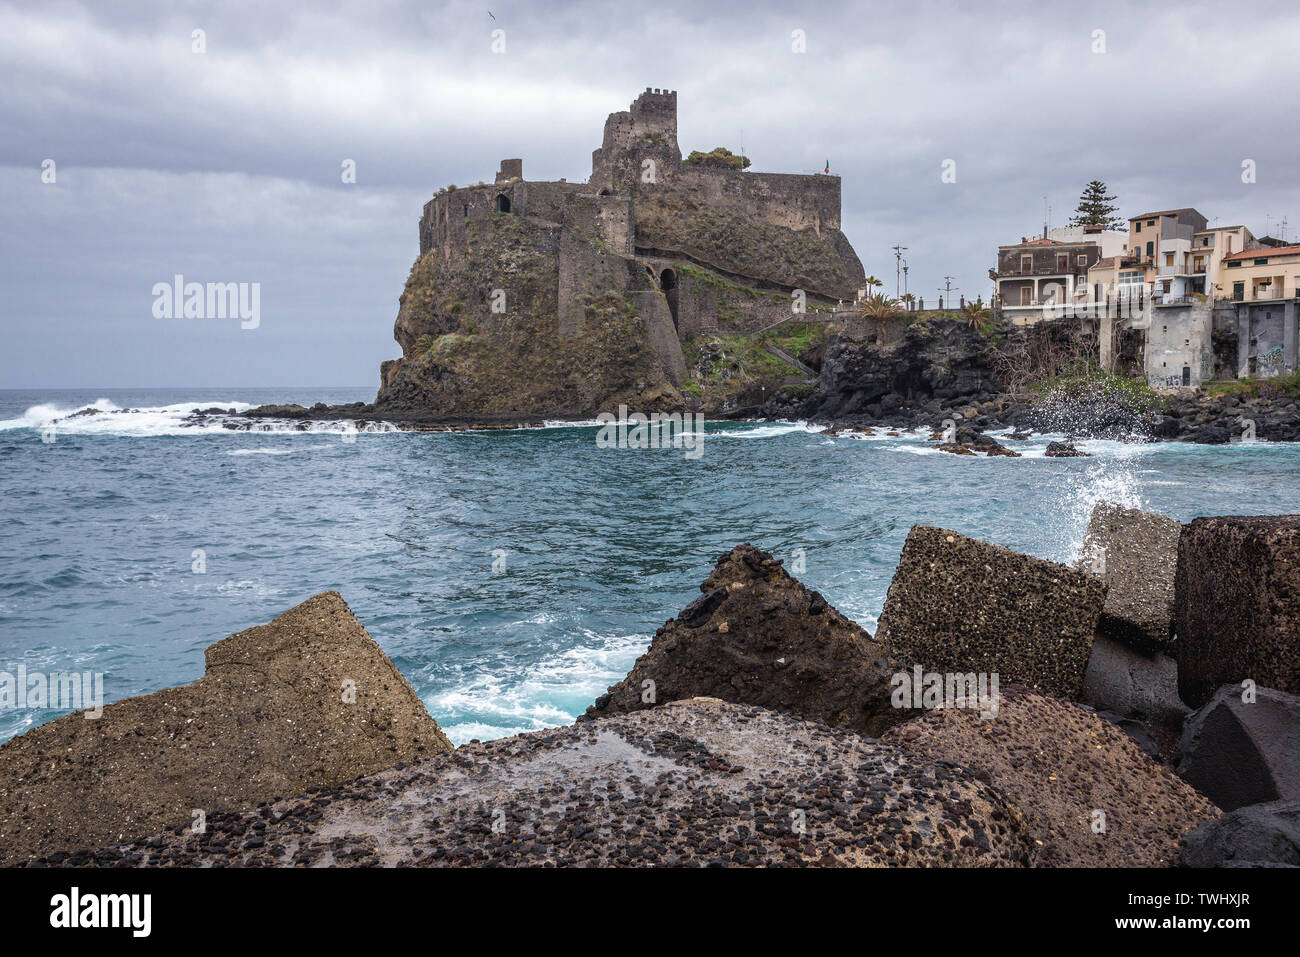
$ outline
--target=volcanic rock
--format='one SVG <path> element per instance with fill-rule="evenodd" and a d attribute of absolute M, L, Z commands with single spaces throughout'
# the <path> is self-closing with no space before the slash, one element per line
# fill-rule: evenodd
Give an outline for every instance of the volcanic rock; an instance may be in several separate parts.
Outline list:
<path fill-rule="evenodd" d="M 1225 810 L 1283 799 L 1300 799 L 1300 697 L 1265 688 L 1255 688 L 1248 695 L 1240 685 L 1221 687 L 1212 700 L 1187 718 L 1179 748 L 1181 757 L 1177 773 Z"/>
<path fill-rule="evenodd" d="M 11 864 L 80 847 L 107 844 L 194 820 L 222 809 L 240 809 L 323 785 L 333 785 L 403 762 L 450 750 L 450 744 L 411 687 L 335 592 L 322 592 L 268 623 L 235 634 L 206 648 L 206 674 L 191 684 L 106 705 L 98 720 L 73 712 L 0 745 L 0 862 Z"/>
<path fill-rule="evenodd" d="M 932 760 L 959 762 L 977 776 L 1013 798 L 1024 812 L 1029 832 L 1041 844 L 1037 866 L 1139 867 L 1177 865 L 1182 835 L 1218 814 L 1213 805 L 1167 769 L 1151 760 L 1123 730 L 1079 705 L 1039 695 L 1015 685 L 1003 688 L 996 718 L 984 719 L 976 709 L 941 708 L 889 730 L 882 738 Z"/>
<path fill-rule="evenodd" d="M 1247 806 L 1233 811 L 1216 820 L 1209 821 L 1187 835 L 1182 855 L 1183 866 L 1197 868 L 1281 866 L 1300 867 L 1300 799 Z"/>
<path fill-rule="evenodd" d="M 903 666 L 888 660 L 868 633 L 790 575 L 772 555 L 744 543 L 721 557 L 700 587 L 703 594 L 657 631 L 648 650 L 638 659 L 630 673 L 587 709 L 588 718 L 643 709 L 660 703 L 692 697 L 710 697 L 785 712 L 874 735 L 908 716 L 891 705 L 891 679 Z"/>

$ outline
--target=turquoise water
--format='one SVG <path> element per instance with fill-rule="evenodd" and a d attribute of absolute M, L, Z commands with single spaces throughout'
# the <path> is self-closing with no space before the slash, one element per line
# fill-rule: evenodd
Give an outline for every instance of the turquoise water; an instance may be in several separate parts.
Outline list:
<path fill-rule="evenodd" d="M 630 667 L 657 627 L 691 601 L 718 554 L 745 540 L 805 567 L 797 576 L 872 631 L 907 532 L 917 522 L 937 524 L 1050 559 L 1072 559 L 1095 501 L 1108 498 L 1187 520 L 1201 514 L 1299 512 L 1300 446 L 1083 443 L 1093 459 L 1044 459 L 1047 437 L 1019 445 L 1021 460 L 936 454 L 920 436 L 833 439 L 799 425 L 710 423 L 701 458 L 690 460 L 679 450 L 597 449 L 594 426 L 477 433 L 340 432 L 338 423 L 254 433 L 183 426 L 183 413 L 193 407 L 370 400 L 369 390 L 196 390 L 133 392 L 0 392 L 0 670 L 103 672 L 108 701 L 191 681 L 203 673 L 203 648 L 226 635 L 266 621 L 316 592 L 336 588 L 418 692 L 455 743 L 567 723 Z M 0 710 L 0 741 L 58 715 L 56 710 Z M 205 552 L 205 573 L 193 571 L 195 549 Z M 66 414 L 91 406 L 104 411 L 69 419 Z"/>

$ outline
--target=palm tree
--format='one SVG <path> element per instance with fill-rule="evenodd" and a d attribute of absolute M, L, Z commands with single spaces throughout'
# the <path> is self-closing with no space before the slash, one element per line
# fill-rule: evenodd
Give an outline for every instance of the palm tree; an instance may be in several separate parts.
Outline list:
<path fill-rule="evenodd" d="M 884 347 L 888 320 L 897 318 L 903 314 L 903 310 L 898 300 L 883 294 L 870 294 L 860 303 L 860 312 L 863 317 L 875 321 L 877 345 Z"/>
<path fill-rule="evenodd" d="M 962 308 L 961 315 L 970 328 L 986 329 L 991 321 L 991 311 L 980 301 L 966 303 Z"/>
<path fill-rule="evenodd" d="M 872 289 L 883 286 L 883 281 L 872 275 L 865 278 L 864 283 L 869 297 L 872 293 Z"/>

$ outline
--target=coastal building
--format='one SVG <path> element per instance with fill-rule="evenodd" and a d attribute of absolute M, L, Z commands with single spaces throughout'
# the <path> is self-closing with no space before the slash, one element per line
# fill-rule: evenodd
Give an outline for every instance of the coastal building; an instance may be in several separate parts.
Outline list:
<path fill-rule="evenodd" d="M 1019 325 L 1031 324 L 1053 316 L 1059 308 L 1088 297 L 1089 269 L 1102 257 L 1101 237 L 1084 234 L 1078 240 L 1058 240 L 1049 238 L 1046 230 L 1042 237 L 1031 240 L 1023 237 L 1019 243 L 999 246 L 997 267 L 989 272 L 995 284 L 995 305 L 1000 314 Z"/>
<path fill-rule="evenodd" d="M 1259 244 L 1248 228 L 1243 225 L 1210 227 L 1194 232 L 1190 255 L 1191 272 L 1195 275 L 1203 274 L 1206 278 L 1205 286 L 1201 291 L 1212 299 L 1224 298 L 1225 292 L 1220 278 L 1224 258 L 1248 249 L 1257 248 Z"/>
<path fill-rule="evenodd" d="M 1270 377 L 1296 371 L 1300 366 L 1297 354 L 1297 320 L 1300 309 L 1300 245 L 1262 246 L 1225 256 L 1222 265 L 1222 283 L 1229 293 L 1220 304 L 1220 310 L 1229 317 L 1228 324 L 1235 331 L 1237 343 L 1237 376 L 1242 377 Z"/>

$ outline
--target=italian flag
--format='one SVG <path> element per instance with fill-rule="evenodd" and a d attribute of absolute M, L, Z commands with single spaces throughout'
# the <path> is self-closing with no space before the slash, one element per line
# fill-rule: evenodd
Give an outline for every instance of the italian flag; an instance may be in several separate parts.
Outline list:
<path fill-rule="evenodd" d="M 830 171 L 829 164 L 829 158 L 826 161 L 825 167 L 823 172 L 828 175 Z"/>

